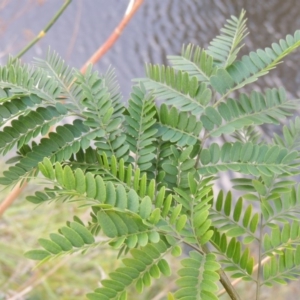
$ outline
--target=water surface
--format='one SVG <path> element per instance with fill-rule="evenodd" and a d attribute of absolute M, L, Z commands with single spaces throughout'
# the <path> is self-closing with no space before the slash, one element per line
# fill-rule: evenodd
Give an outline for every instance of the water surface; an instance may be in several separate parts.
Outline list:
<path fill-rule="evenodd" d="M 111 64 L 115 69 L 122 90 L 127 100 L 130 90 L 132 78 L 144 76 L 144 62 L 166 63 L 166 54 L 179 54 L 182 44 L 193 43 L 206 47 L 219 31 L 227 18 L 231 15 L 239 15 L 242 8 L 246 9 L 250 33 L 246 39 L 246 45 L 243 50 L 243 55 L 258 48 L 263 48 L 280 39 L 300 28 L 300 1 L 292 0 L 272 0 L 266 1 L 248 0 L 145 0 L 143 5 L 126 28 L 118 41 L 96 66 L 97 71 L 104 72 Z M 58 52 L 70 65 L 80 68 L 86 60 L 106 39 L 118 24 L 124 13 L 129 1 L 121 0 L 73 0 L 63 16 L 53 27 L 46 37 L 42 40 L 24 56 L 24 61 L 30 61 L 34 57 L 44 57 L 49 45 Z M 2 0 L 2 6 L 0 0 L 0 25 L 1 43 L 0 54 L 9 51 L 15 54 L 20 50 L 33 35 L 38 33 L 52 17 L 61 5 L 62 0 L 23 0 Z M 287 59 L 284 64 L 268 76 L 259 80 L 258 85 L 261 88 L 284 85 L 293 96 L 300 95 L 299 85 L 300 81 L 300 49 Z M 16 17 L 18 11 L 24 12 Z"/>

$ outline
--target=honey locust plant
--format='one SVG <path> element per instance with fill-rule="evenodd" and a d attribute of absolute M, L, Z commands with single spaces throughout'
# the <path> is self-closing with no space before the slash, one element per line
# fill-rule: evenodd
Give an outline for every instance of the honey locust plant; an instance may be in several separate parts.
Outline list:
<path fill-rule="evenodd" d="M 39 238 L 39 244 L 44 249 L 27 251 L 26 257 L 43 261 L 95 247 L 101 243 L 118 250 L 123 266 L 116 269 L 98 286 L 95 278 L 95 290 L 87 295 L 89 300 L 127 299 L 127 290 L 133 285 L 139 293 L 161 274 L 168 276 L 172 270 L 167 260 L 169 253 L 179 259 L 181 266 L 177 272 L 176 288 L 169 291 L 167 298 L 184 300 L 219 299 L 223 287 L 231 299 L 240 299 L 230 279 L 238 278 L 252 282 L 256 287 L 255 299 L 259 299 L 261 287 L 282 283 L 300 276 L 300 187 L 293 179 L 299 171 L 300 120 L 298 116 L 282 127 L 280 122 L 292 114 L 300 101 L 287 99 L 284 88 L 267 89 L 264 93 L 254 91 L 248 94 L 238 92 L 241 88 L 252 83 L 275 67 L 286 56 L 300 46 L 300 30 L 263 50 L 256 50 L 238 60 L 237 56 L 247 32 L 245 14 L 243 10 L 238 18 L 232 17 L 206 50 L 190 45 L 183 47 L 181 56 L 169 56 L 172 67 L 146 65 L 147 78 L 137 79 L 128 104 L 122 103 L 112 70 L 101 76 L 90 68 L 84 75 L 66 66 L 56 53 L 49 52 L 45 60 L 37 60 L 32 67 L 10 59 L 0 72 L 1 100 L 0 110 L 1 120 L 0 146 L 2 155 L 17 147 L 17 156 L 7 161 L 11 165 L 0 180 L 2 185 L 12 185 L 34 178 L 40 172 L 52 185 L 26 198 L 34 204 L 62 201 L 65 205 L 76 200 L 90 210 L 90 219 L 84 223 L 78 216 L 47 238 Z M 232 170 L 238 177 L 232 180 L 232 190 L 212 192 L 218 175 Z M 264 140 L 257 128 L 263 124 L 281 125 L 282 135 L 274 134 L 271 141 Z M 59 125 L 38 143 L 32 140 L 39 135 L 45 135 L 52 126 L 59 124 L 64 119 L 64 125 Z M 106 237 L 105 241 L 97 239 L 99 235 Z M 162 104 L 157 106 L 157 98 Z"/>

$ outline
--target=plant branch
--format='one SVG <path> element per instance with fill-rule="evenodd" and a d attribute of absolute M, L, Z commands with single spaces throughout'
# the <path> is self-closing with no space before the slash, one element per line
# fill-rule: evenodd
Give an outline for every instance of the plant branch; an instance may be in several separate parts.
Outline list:
<path fill-rule="evenodd" d="M 221 268 L 219 271 L 220 279 L 220 281 L 224 288 L 228 294 L 229 297 L 233 300 L 241 300 L 241 299 L 234 288 L 232 284 L 225 273 Z"/>
<path fill-rule="evenodd" d="M 55 23 L 69 5 L 70 4 L 72 0 L 65 0 L 65 2 L 59 10 L 54 16 L 51 20 L 41 32 L 24 48 L 17 54 L 13 60 L 14 61 L 20 58 L 41 39 L 44 37 L 49 30 Z"/>
<path fill-rule="evenodd" d="M 237 293 L 223 269 L 220 269 L 218 273 L 219 273 L 220 279 L 220 283 L 221 283 L 228 294 L 229 297 L 233 300 L 241 300 L 240 296 Z M 210 253 L 210 251 L 206 245 L 203 245 L 202 248 L 205 253 Z"/>
<path fill-rule="evenodd" d="M 138 9 L 142 4 L 144 0 L 136 0 L 135 2 L 131 1 L 130 2 L 127 9 L 123 19 L 121 21 L 110 36 L 106 41 L 87 61 L 83 66 L 81 69 L 81 73 L 85 73 L 87 69 L 90 64 L 94 64 L 109 50 L 120 36 L 122 33 L 124 29 Z"/>
<path fill-rule="evenodd" d="M 4 212 L 14 201 L 21 193 L 25 187 L 26 185 L 26 183 L 22 184 L 24 185 L 17 184 L 7 197 L 0 203 L 0 217 L 2 216 Z"/>

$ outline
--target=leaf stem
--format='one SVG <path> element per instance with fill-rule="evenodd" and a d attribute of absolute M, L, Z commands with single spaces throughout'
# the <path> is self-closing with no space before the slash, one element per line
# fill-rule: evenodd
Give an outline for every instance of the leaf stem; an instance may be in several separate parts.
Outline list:
<path fill-rule="evenodd" d="M 262 249 L 261 245 L 263 237 L 263 216 L 261 212 L 260 222 L 259 231 L 260 229 L 259 236 L 259 242 L 258 259 L 257 277 L 256 283 L 257 281 L 256 296 L 255 300 L 259 300 L 260 292 L 260 281 L 262 265 L 261 257 L 262 255 Z"/>
<path fill-rule="evenodd" d="M 45 27 L 43 30 L 41 30 L 39 34 L 24 48 L 14 57 L 13 61 L 14 61 L 20 58 L 41 39 L 44 37 L 49 30 L 55 23 L 69 5 L 70 4 L 72 0 L 65 0 L 65 2 L 62 6 L 54 16 L 51 20 Z"/>

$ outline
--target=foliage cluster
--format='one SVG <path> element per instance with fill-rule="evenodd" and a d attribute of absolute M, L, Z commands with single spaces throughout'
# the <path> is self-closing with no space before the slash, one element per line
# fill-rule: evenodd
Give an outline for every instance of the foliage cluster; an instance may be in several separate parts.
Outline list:
<path fill-rule="evenodd" d="M 231 299 L 240 299 L 228 277 L 252 281 L 256 286 L 256 300 L 260 295 L 260 288 L 297 279 L 300 273 L 300 224 L 298 218 L 300 211 L 300 187 L 292 178 L 299 173 L 300 118 L 296 117 L 283 127 L 280 122 L 291 115 L 298 105 L 298 100 L 288 100 L 284 88 L 269 89 L 262 93 L 254 91 L 248 94 L 238 92 L 241 88 L 264 76 L 300 45 L 300 30 L 264 50 L 260 49 L 238 59 L 238 53 L 247 34 L 245 11 L 238 18 L 232 16 L 206 50 L 194 45 L 183 46 L 181 56 L 168 56 L 173 67 L 146 65 L 147 78 L 137 79 L 127 106 L 123 103 L 112 70 L 101 76 L 89 68 L 84 75 L 66 65 L 56 53 L 50 51 L 45 60 L 37 60 L 33 66 L 10 60 L 0 70 L 0 152 L 4 155 L 16 147 L 18 153 L 7 162 L 11 165 L 0 180 L 1 184 L 9 186 L 35 178 L 40 172 L 49 185 L 26 199 L 35 204 L 43 204 L 51 201 L 74 202 L 90 211 L 90 219 L 86 225 L 78 215 L 47 237 L 37 240 L 43 249 L 31 250 L 26 253 L 27 258 L 44 261 L 75 252 L 84 252 L 104 244 L 117 250 L 123 266 L 110 273 L 108 279 L 101 280 L 101 285 L 86 296 L 89 300 L 127 299 L 127 291 L 133 285 L 139 293 L 161 275 L 170 276 L 171 268 L 166 257 L 170 254 L 179 258 L 181 266 L 177 273 L 176 290 L 168 293 L 168 299 L 192 300 L 197 299 L 219 299 L 220 281 Z M 239 174 L 232 180 L 232 187 L 217 193 L 213 188 L 220 173 L 229 171 Z M 266 141 L 257 128 L 265 123 L 282 127 L 282 136 L 274 134 L 271 141 Z M 156 99 L 163 103 L 157 106 Z M 235 98 L 230 96 L 235 90 Z"/>

